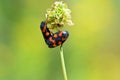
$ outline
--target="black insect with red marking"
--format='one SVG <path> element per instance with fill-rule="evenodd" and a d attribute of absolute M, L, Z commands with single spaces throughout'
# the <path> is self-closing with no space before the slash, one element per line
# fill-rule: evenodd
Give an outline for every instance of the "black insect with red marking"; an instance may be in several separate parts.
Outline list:
<path fill-rule="evenodd" d="M 49 48 L 53 48 L 62 44 L 65 42 L 69 35 L 68 31 L 59 31 L 55 33 L 51 34 L 50 30 L 47 28 L 47 23 L 45 22 L 41 22 L 40 28 L 41 30 L 46 43 L 47 44 Z"/>

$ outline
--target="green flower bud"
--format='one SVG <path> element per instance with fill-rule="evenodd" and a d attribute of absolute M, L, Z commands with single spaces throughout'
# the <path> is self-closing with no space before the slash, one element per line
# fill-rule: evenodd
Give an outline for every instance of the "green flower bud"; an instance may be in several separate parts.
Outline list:
<path fill-rule="evenodd" d="M 73 23 L 71 19 L 71 10 L 69 9 L 68 8 L 66 4 L 61 1 L 56 1 L 52 6 L 51 8 L 46 11 L 46 15 L 47 23 L 49 24 L 49 28 L 54 28 L 52 29 L 56 28 L 60 28 L 67 25 L 69 26 L 73 25 Z"/>

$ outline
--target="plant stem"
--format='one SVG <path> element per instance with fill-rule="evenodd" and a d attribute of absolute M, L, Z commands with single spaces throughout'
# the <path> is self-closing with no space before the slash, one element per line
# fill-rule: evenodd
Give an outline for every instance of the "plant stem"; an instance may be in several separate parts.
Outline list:
<path fill-rule="evenodd" d="M 64 80 L 68 80 L 67 77 L 66 69 L 65 64 L 63 52 L 63 48 L 61 44 L 60 49 L 60 55 L 62 67 L 63 74 Z"/>

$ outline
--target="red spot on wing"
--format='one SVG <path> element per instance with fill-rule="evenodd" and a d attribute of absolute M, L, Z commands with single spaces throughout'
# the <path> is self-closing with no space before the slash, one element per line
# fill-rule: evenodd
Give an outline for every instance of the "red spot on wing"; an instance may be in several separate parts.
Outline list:
<path fill-rule="evenodd" d="M 57 38 L 59 36 L 56 34 L 54 34 L 54 37 Z"/>
<path fill-rule="evenodd" d="M 50 36 L 49 41 L 52 41 L 52 37 L 51 38 Z"/>
<path fill-rule="evenodd" d="M 52 43 L 56 43 L 55 40 L 52 40 Z"/>
<path fill-rule="evenodd" d="M 48 36 L 51 34 L 48 32 L 46 32 L 45 35 Z"/>
<path fill-rule="evenodd" d="M 55 43 L 56 43 L 55 40 L 51 39 L 53 38 L 51 36 L 49 39 L 50 42 Z"/>
<path fill-rule="evenodd" d="M 58 35 L 61 37 L 62 36 L 62 32 L 61 31 Z"/>
<path fill-rule="evenodd" d="M 45 26 L 42 31 L 43 32 L 47 31 L 46 30 L 46 26 Z"/>
<path fill-rule="evenodd" d="M 58 45 L 54 44 L 53 43 L 53 47 L 56 47 Z"/>
<path fill-rule="evenodd" d="M 58 43 L 59 45 L 63 43 L 61 42 L 60 40 Z"/>
<path fill-rule="evenodd" d="M 62 41 L 66 40 L 66 38 L 62 38 Z"/>

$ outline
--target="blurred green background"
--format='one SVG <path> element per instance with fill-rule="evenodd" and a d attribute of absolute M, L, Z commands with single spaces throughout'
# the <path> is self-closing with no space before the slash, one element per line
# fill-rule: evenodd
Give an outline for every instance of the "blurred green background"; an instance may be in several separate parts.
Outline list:
<path fill-rule="evenodd" d="M 68 80 L 120 80 L 120 0 L 64 0 L 72 11 L 72 19 L 75 25 L 71 27 L 64 28 L 69 31 L 70 35 L 68 40 L 64 44 L 64 54 L 68 76 Z M 59 52 L 59 47 L 52 49 L 48 48 L 44 41 L 43 37 L 40 30 L 39 31 L 39 26 L 41 21 L 45 20 L 46 9 L 50 8 L 51 4 L 56 0 L 0 0 L 0 80 L 63 80 L 62 72 L 61 68 Z"/>

